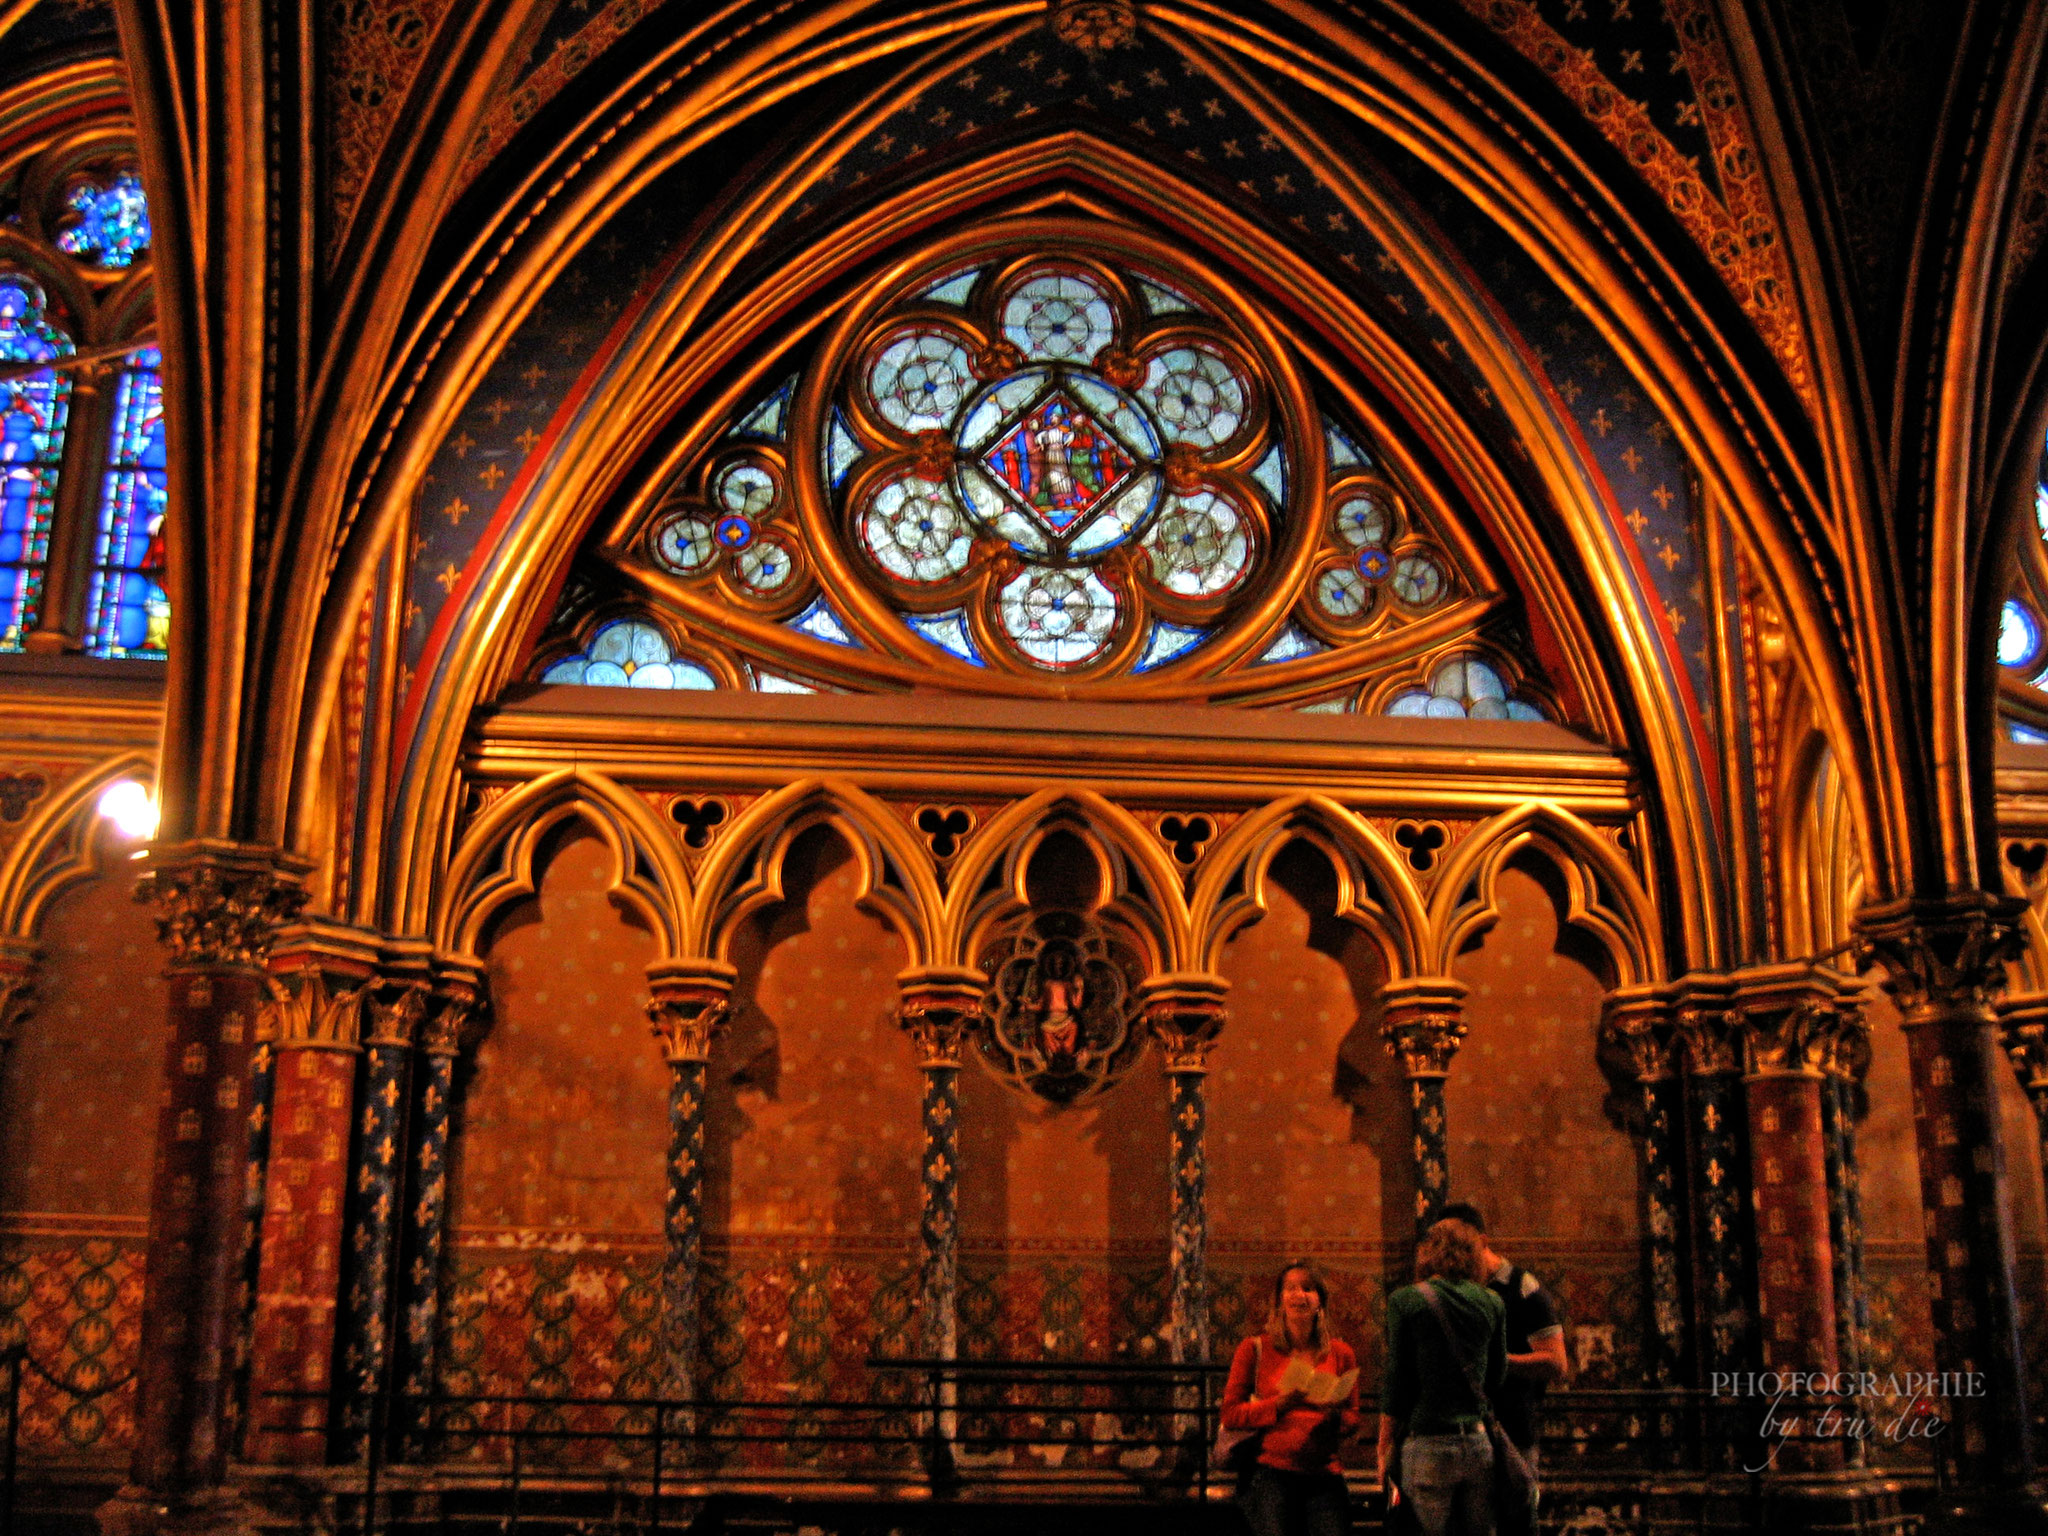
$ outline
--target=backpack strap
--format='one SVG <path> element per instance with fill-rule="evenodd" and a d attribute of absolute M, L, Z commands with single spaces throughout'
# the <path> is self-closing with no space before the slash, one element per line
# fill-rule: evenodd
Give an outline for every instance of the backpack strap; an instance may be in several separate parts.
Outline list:
<path fill-rule="evenodd" d="M 1446 1315 L 1433 1286 L 1427 1281 L 1421 1281 L 1415 1287 L 1421 1292 L 1442 1332 L 1452 1357 L 1458 1364 L 1479 1406 L 1482 1420 L 1490 1420 L 1493 1416 L 1491 1402 L 1480 1378 L 1460 1353 Z"/>

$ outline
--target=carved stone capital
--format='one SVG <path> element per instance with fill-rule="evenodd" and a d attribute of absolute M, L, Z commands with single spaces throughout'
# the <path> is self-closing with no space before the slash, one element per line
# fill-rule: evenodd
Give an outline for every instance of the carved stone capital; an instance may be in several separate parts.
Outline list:
<path fill-rule="evenodd" d="M 152 851 L 149 865 L 138 882 L 137 899 L 157 906 L 158 939 L 169 949 L 175 965 L 262 967 L 279 930 L 295 918 L 308 897 L 302 880 L 311 862 L 278 849 L 209 840 L 198 840 Z"/>
<path fill-rule="evenodd" d="M 397 981 L 388 980 L 371 990 L 366 1000 L 368 1026 L 364 1037 L 367 1044 L 410 1048 L 418 1041 L 421 1024 L 427 1012 L 430 988 L 425 980 L 409 979 Z"/>
<path fill-rule="evenodd" d="M 0 938 L 0 1056 L 28 1021 L 36 1006 L 40 949 L 34 942 Z"/>
<path fill-rule="evenodd" d="M 1855 1063 L 1860 1046 L 1867 1057 L 1867 1043 L 1857 1038 L 1862 1028 L 1862 986 L 1836 972 L 1803 964 L 1757 968 L 1733 974 L 1732 1011 L 1736 1019 L 1746 1076 L 1796 1075 L 1816 1077 Z"/>
<path fill-rule="evenodd" d="M 2048 994 L 2030 993 L 2003 998 L 1996 1006 L 2000 1041 L 2038 1115 L 2048 1120 Z"/>
<path fill-rule="evenodd" d="M 1167 1074 L 1205 1072 L 1210 1051 L 1227 1022 L 1228 981 L 1209 973 L 1185 972 L 1156 975 L 1145 980 L 1139 988 L 1139 1001 L 1148 1025 L 1161 1049 Z"/>
<path fill-rule="evenodd" d="M 419 1031 L 419 1044 L 427 1055 L 454 1058 L 467 1046 L 474 1043 L 475 1026 L 482 1013 L 482 963 L 471 958 L 442 956 L 434 959 L 431 969 L 432 980 Z"/>
<path fill-rule="evenodd" d="M 1648 1083 L 1669 1080 L 1677 1074 L 1678 1059 L 1671 999 L 1666 988 L 1632 988 L 1614 992 L 1605 999 L 1597 1051 L 1600 1059 L 1618 1076 L 1629 1082 Z"/>
<path fill-rule="evenodd" d="M 1452 1060 L 1469 1027 L 1463 1016 L 1468 987 L 1452 978 L 1409 978 L 1389 983 L 1382 991 L 1382 1037 L 1410 1079 L 1445 1078 Z"/>
<path fill-rule="evenodd" d="M 331 986 L 324 968 L 310 964 L 298 971 L 266 976 L 267 995 L 258 1027 L 258 1038 L 274 1040 L 280 1048 L 321 1048 L 353 1050 L 361 1036 L 361 1016 L 369 982 L 341 990 Z"/>
<path fill-rule="evenodd" d="M 965 1036 L 980 1017 L 987 988 L 987 976 L 978 969 L 923 966 L 902 971 L 897 978 L 899 990 L 898 1023 L 910 1037 L 917 1052 L 920 1067 L 928 1070 L 960 1067 Z"/>
<path fill-rule="evenodd" d="M 1881 963 L 1887 971 L 1887 988 L 1897 1001 L 1908 1027 L 1929 1016 L 1962 1012 L 1983 1014 L 2007 985 L 2007 964 L 2024 953 L 2025 936 L 2021 921 L 2027 905 L 2021 898 L 1974 892 L 1943 899 L 1911 899 L 1865 908 L 1853 921 L 1864 964 Z"/>
<path fill-rule="evenodd" d="M 650 1000 L 647 1006 L 654 1036 L 669 1064 L 708 1061 L 716 1036 L 730 1014 L 729 994 L 737 976 L 736 968 L 722 961 L 704 959 L 659 962 L 649 967 Z"/>

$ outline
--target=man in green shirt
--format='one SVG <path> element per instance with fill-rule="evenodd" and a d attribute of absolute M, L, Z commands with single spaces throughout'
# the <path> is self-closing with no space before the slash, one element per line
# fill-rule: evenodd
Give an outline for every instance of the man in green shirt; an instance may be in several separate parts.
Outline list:
<path fill-rule="evenodd" d="M 1470 1378 L 1478 1378 L 1489 1394 L 1498 1389 L 1506 1373 L 1505 1305 L 1484 1283 L 1483 1248 L 1478 1232 L 1463 1221 L 1444 1220 L 1431 1227 L 1419 1245 L 1416 1268 L 1418 1283 L 1394 1292 L 1388 1301 L 1378 1454 L 1382 1481 L 1394 1470 L 1395 1497 L 1407 1499 L 1424 1536 L 1491 1536 L 1494 1527 L 1491 1497 L 1492 1449 L 1482 1424 L 1487 1404 L 1476 1395 Z M 1402 1439 L 1399 1470 L 1391 1466 L 1396 1436 Z M 1421 1287 L 1425 1281 L 1436 1297 L 1435 1309 Z"/>

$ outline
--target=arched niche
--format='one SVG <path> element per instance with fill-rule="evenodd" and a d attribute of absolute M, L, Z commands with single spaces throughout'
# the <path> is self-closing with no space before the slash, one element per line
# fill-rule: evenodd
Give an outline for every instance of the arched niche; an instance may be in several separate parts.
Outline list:
<path fill-rule="evenodd" d="M 1445 1088 L 1451 1196 L 1480 1206 L 1498 1250 L 1538 1275 L 1566 1313 L 1579 1380 L 1588 1385 L 1628 1385 L 1634 1378 L 1643 1317 L 1639 1160 L 1634 1141 L 1608 1109 L 1609 1084 L 1595 1059 L 1603 1002 L 1616 979 L 1613 958 L 1585 931 L 1569 923 L 1574 898 L 1569 875 L 1540 844 L 1517 849 L 1492 874 L 1486 889 L 1493 920 L 1468 932 L 1450 973 L 1469 988 L 1464 1008 L 1468 1032 L 1452 1063 Z"/>
<path fill-rule="evenodd" d="M 776 844 L 771 899 L 755 905 L 723 936 L 723 951 L 737 969 L 731 1018 L 715 1044 L 708 1074 L 706 1110 L 704 1348 L 714 1390 L 757 1397 L 787 1381 L 814 1395 L 865 1381 L 865 1359 L 878 1349 L 903 1353 L 911 1314 L 919 1217 L 920 1073 L 896 1023 L 897 975 L 912 959 L 891 913 L 872 900 L 872 872 L 839 823 L 819 820 Z"/>
<path fill-rule="evenodd" d="M 1167 1088 L 1149 1044 L 1106 1086 L 1066 1105 L 1048 1101 L 1000 1074 L 970 1046 L 960 1077 L 960 1345 L 962 1354 L 1016 1358 L 1151 1354 L 1166 1323 L 1166 1235 L 1169 1206 Z M 1019 832 L 999 876 L 1005 898 L 980 929 L 987 943 L 1022 913 L 1053 910 L 1089 914 L 1139 965 L 1155 964 L 1149 902 L 1134 898 L 1133 856 L 1114 830 L 1057 815 Z"/>
<path fill-rule="evenodd" d="M 1346 902 L 1339 857 L 1322 837 L 1296 836 L 1269 854 L 1254 885 L 1258 914 L 1220 946 L 1215 968 L 1230 983 L 1228 1023 L 1210 1058 L 1207 1139 L 1211 1292 L 1217 1339 L 1225 1343 L 1260 1326 L 1270 1305 L 1272 1276 L 1291 1258 L 1309 1256 L 1323 1263 L 1339 1328 L 1369 1364 L 1377 1355 L 1383 1285 L 1404 1263 L 1416 1190 L 1407 1089 L 1398 1065 L 1380 1040 L 1380 994 L 1391 969 L 1385 945 Z"/>
<path fill-rule="evenodd" d="M 0 1220 L 33 1225 L 55 1214 L 81 1225 L 141 1237 L 131 1226 L 147 1216 L 151 1168 L 146 1149 L 154 1144 L 162 1068 L 165 997 L 153 913 L 133 899 L 133 842 L 120 837 L 81 800 L 61 841 L 52 840 L 44 861 L 65 865 L 62 880 L 44 880 L 34 915 L 33 936 L 42 947 L 34 1008 L 0 1061 Z"/>
<path fill-rule="evenodd" d="M 577 819 L 554 825 L 532 850 L 533 892 L 512 897 L 484 920 L 478 934 L 491 1016 L 488 1031 L 465 1065 L 451 1145 L 448 1327 L 442 1381 L 449 1390 L 551 1393 L 630 1390 L 632 1364 L 650 1353 L 666 1188 L 668 1073 L 648 1029 L 646 970 L 661 946 L 641 922 L 639 904 L 618 899 L 614 848 Z"/>

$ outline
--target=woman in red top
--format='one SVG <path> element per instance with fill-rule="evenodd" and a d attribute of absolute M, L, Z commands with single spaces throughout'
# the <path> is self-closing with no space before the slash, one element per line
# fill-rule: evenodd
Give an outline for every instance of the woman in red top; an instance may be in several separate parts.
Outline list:
<path fill-rule="evenodd" d="M 1347 1487 L 1336 1456 L 1338 1445 L 1359 1430 L 1357 1363 L 1351 1348 L 1333 1335 L 1327 1319 L 1327 1286 L 1310 1264 L 1290 1264 L 1275 1280 L 1273 1309 L 1261 1334 L 1245 1339 L 1236 1351 L 1224 1392 L 1222 1422 L 1227 1430 L 1256 1432 L 1260 1437 L 1256 1464 L 1240 1495 L 1240 1505 L 1254 1536 L 1343 1536 L 1349 1529 Z M 1284 1391 L 1281 1383 L 1295 1360 L 1331 1381 L 1303 1388 L 1298 1379 Z M 1333 1391 L 1346 1374 L 1353 1376 L 1344 1392 Z"/>

